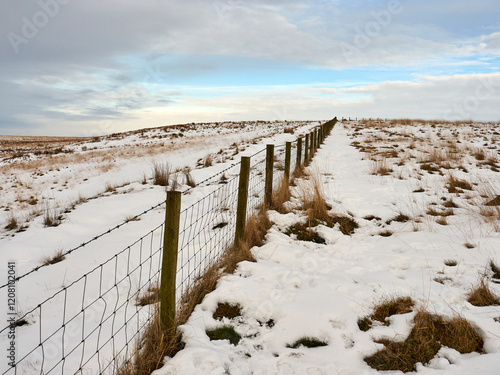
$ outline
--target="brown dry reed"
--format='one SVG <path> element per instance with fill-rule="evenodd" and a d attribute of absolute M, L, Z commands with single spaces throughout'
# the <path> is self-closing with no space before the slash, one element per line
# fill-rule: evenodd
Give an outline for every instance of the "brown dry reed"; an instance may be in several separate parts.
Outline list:
<path fill-rule="evenodd" d="M 500 298 L 495 295 L 491 290 L 488 283 L 487 279 L 482 278 L 477 285 L 472 288 L 468 295 L 467 301 L 473 305 L 479 307 L 495 305 L 500 305 Z"/>

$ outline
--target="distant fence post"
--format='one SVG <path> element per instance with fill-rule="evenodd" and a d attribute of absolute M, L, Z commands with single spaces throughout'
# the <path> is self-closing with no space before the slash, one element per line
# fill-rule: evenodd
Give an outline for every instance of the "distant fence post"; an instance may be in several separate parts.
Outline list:
<path fill-rule="evenodd" d="M 305 137 L 305 143 L 304 147 L 305 151 L 304 156 L 304 162 L 306 165 L 308 161 L 309 149 L 309 134 L 306 134 Z"/>
<path fill-rule="evenodd" d="M 273 176 L 274 152 L 274 145 L 268 143 L 266 150 L 266 164 L 265 187 L 265 198 L 264 203 L 267 208 L 272 204 Z"/>
<path fill-rule="evenodd" d="M 310 145 L 309 150 L 309 159 L 311 159 L 313 157 L 314 153 L 314 129 L 309 136 L 309 141 Z"/>
<path fill-rule="evenodd" d="M 291 155 L 291 149 L 292 143 L 290 142 L 286 142 L 285 159 L 285 168 L 284 172 L 286 180 L 289 181 L 290 179 L 290 175 Z"/>
<path fill-rule="evenodd" d="M 250 168 L 250 157 L 242 157 L 241 160 L 240 174 L 239 179 L 238 196 L 237 211 L 236 224 L 235 239 L 234 244 L 238 245 L 243 238 L 246 221 L 247 204 L 248 196 L 248 191 Z"/>
<path fill-rule="evenodd" d="M 176 298 L 176 283 L 177 263 L 180 215 L 181 203 L 181 192 L 175 191 L 167 191 L 164 237 L 163 242 L 163 253 L 160 290 L 160 318 L 163 328 L 170 333 L 175 330 Z"/>
<path fill-rule="evenodd" d="M 299 167 L 300 167 L 301 163 L 302 145 L 302 137 L 299 137 L 297 143 L 297 151 L 296 168 Z"/>

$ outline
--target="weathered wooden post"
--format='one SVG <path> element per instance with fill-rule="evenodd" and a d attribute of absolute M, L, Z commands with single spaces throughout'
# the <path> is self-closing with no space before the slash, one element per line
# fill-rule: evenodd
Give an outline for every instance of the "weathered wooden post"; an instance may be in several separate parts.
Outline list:
<path fill-rule="evenodd" d="M 274 145 L 268 144 L 266 150 L 266 164 L 265 187 L 265 198 L 264 203 L 266 208 L 271 206 L 272 202 L 273 178 L 274 151 Z"/>
<path fill-rule="evenodd" d="M 287 182 L 290 180 L 290 175 L 291 155 L 291 149 L 292 143 L 290 142 L 286 142 L 285 159 L 285 168 L 284 172 L 285 178 Z"/>
<path fill-rule="evenodd" d="M 161 274 L 160 295 L 160 319 L 163 327 L 167 333 L 172 333 L 175 331 L 176 313 L 176 283 L 177 263 L 179 232 L 179 227 L 181 203 L 181 192 L 175 191 L 168 191 L 167 193 L 164 236 L 163 243 L 163 254 Z"/>
<path fill-rule="evenodd" d="M 236 247 L 243 239 L 246 221 L 246 217 L 248 197 L 248 191 L 250 168 L 250 157 L 242 157 L 241 160 L 238 193 L 237 213 L 236 220 L 236 224 L 235 239 L 234 243 Z"/>
<path fill-rule="evenodd" d="M 302 137 L 299 137 L 297 143 L 297 155 L 296 164 L 296 168 L 298 168 L 301 166 L 302 148 Z"/>
<path fill-rule="evenodd" d="M 314 140 L 314 132 L 313 130 L 310 134 L 310 147 L 309 158 L 311 159 L 313 157 L 314 153 L 314 145 L 315 147 Z"/>
<path fill-rule="evenodd" d="M 305 150 L 304 157 L 304 163 L 307 164 L 309 159 L 308 157 L 309 155 L 309 134 L 306 134 L 305 139 L 305 144 L 304 146 Z"/>

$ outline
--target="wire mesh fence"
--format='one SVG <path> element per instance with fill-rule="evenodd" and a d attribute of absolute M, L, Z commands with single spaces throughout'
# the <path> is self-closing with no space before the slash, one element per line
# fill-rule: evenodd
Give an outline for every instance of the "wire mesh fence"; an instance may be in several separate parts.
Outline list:
<path fill-rule="evenodd" d="M 118 360 L 131 357 L 135 348 L 136 339 L 151 318 L 153 305 L 143 303 L 155 290 L 160 270 L 162 248 L 163 228 L 162 224 L 132 244 L 40 303 L 17 320 L 16 334 L 18 342 L 16 354 L 16 367 L 2 368 L 2 374 L 75 374 L 91 368 L 93 373 L 112 373 Z M 4 336 L 9 327 L 0 330 L 0 337 Z"/>
<path fill-rule="evenodd" d="M 61 288 L 18 318 L 14 323 L 17 341 L 23 345 L 17 345 L 15 367 L 1 363 L 0 374 L 57 374 L 114 373 L 118 363 L 131 359 L 141 348 L 141 335 L 151 321 L 159 294 L 165 221 L 147 234 L 114 255 L 68 285 Z M 238 202 L 239 163 L 235 163 L 196 186 L 206 194 L 181 211 L 175 298 L 178 303 L 197 279 L 201 277 L 209 267 L 216 263 L 227 249 L 234 243 Z M 266 149 L 251 155 L 251 166 L 248 185 L 247 218 L 257 213 L 265 203 Z M 275 146 L 272 183 L 274 190 L 278 188 L 285 174 L 286 146 Z M 290 154 L 290 174 L 297 165 L 297 142 L 293 142 Z M 0 330 L 0 338 L 4 341 L 13 326 L 9 325 Z M 185 192 L 191 195 L 196 188 L 189 188 Z M 98 241 L 100 236 L 91 241 L 94 246 Z"/>

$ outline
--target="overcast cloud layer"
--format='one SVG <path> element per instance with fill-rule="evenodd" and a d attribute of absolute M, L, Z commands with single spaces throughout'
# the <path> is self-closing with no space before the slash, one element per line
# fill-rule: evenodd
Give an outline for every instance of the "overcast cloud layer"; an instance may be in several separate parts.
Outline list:
<path fill-rule="evenodd" d="M 178 123 L 235 120 L 327 119 L 334 116 L 367 117 L 414 117 L 453 120 L 500 121 L 500 5 L 497 0 L 383 1 L 223 0 L 219 1 L 183 0 L 110 0 L 103 2 L 92 0 L 0 0 L 0 134 L 73 135 L 91 135 Z"/>

